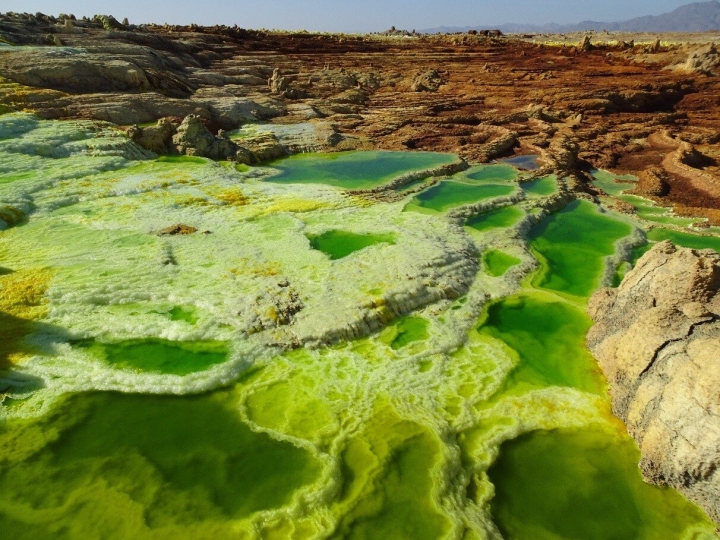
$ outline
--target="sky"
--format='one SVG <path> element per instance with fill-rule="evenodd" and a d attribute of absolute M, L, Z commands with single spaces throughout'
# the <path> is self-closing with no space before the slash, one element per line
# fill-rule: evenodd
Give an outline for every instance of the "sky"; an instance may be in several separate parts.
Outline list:
<path fill-rule="evenodd" d="M 383 31 L 393 26 L 399 29 L 416 30 L 441 26 L 471 26 L 491 27 L 505 22 L 541 24 L 552 22 L 564 24 L 590 20 L 608 22 L 624 20 L 643 15 L 656 15 L 670 11 L 693 0 L 409 0 L 356 0 L 349 2 L 338 0 L 204 0 L 189 2 L 173 0 L 46 0 L 1 0 L 0 11 L 34 12 L 57 15 L 62 12 L 77 15 L 112 14 L 119 20 L 127 17 L 131 23 L 155 23 L 212 25 L 216 24 L 237 25 L 243 28 L 359 32 Z"/>

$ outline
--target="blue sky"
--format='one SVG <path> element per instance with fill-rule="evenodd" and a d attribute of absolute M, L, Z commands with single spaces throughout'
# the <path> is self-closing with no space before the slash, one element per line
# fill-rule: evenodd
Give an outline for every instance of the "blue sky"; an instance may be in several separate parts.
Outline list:
<path fill-rule="evenodd" d="M 244 28 L 299 29 L 354 32 L 382 31 L 393 25 L 399 28 L 411 30 L 442 26 L 459 26 L 478 25 L 487 27 L 508 22 L 543 24 L 548 22 L 571 23 L 584 20 L 617 21 L 644 15 L 655 15 L 670 11 L 691 0 L 401 0 L 356 0 L 352 2 L 336 0 L 201 0 L 194 2 L 182 2 L 178 0 L 61 0 L 3 0 L 0 4 L 1 11 L 35 12 L 39 11 L 47 14 L 72 13 L 76 15 L 112 14 L 120 20 L 126 16 L 134 23 L 149 22 L 180 24 L 193 22 L 204 25 L 219 24 L 237 25 Z"/>

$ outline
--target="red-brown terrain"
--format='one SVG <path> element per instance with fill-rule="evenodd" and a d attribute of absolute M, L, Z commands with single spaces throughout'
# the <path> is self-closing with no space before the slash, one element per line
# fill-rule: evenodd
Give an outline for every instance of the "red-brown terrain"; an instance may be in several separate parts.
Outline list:
<path fill-rule="evenodd" d="M 704 36 L 675 34 L 644 45 L 604 36 L 605 42 L 579 41 L 574 45 L 559 41 L 458 34 L 414 37 L 338 35 L 249 31 L 234 27 L 123 26 L 110 16 L 83 21 L 39 15 L 0 15 L 0 40 L 11 44 L 41 46 L 0 48 L 0 105 L 7 110 L 29 110 L 45 118 L 90 118 L 130 126 L 168 118 L 161 134 L 141 126 L 130 133 L 138 142 L 156 150 L 173 150 L 168 141 L 184 116 L 195 113 L 212 132 L 233 129 L 252 121 L 317 124 L 329 137 L 320 145 L 327 149 L 372 148 L 455 152 L 470 162 L 483 162 L 515 152 L 540 154 L 544 169 L 575 177 L 577 190 L 595 193 L 586 182 L 591 167 L 639 175 L 638 192 L 687 215 L 708 217 L 712 223 L 720 223 L 720 80 L 716 76 L 720 55 Z M 262 160 L 282 153 L 269 141 L 249 141 L 245 160 Z M 223 150 L 214 149 L 213 157 L 224 157 Z"/>

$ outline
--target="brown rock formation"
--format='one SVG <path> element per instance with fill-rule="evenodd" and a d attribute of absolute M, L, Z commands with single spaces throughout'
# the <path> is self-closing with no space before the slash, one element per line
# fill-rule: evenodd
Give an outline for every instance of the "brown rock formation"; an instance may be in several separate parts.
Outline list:
<path fill-rule="evenodd" d="M 172 140 L 172 136 L 177 132 L 175 127 L 168 118 L 163 118 L 158 121 L 156 126 L 141 128 L 136 125 L 131 127 L 128 131 L 128 136 L 141 146 L 158 154 L 165 154 L 173 151 Z"/>
<path fill-rule="evenodd" d="M 588 310 L 595 323 L 587 337 L 588 345 L 598 360 L 609 382 L 614 413 L 626 422 L 628 430 L 640 447 L 642 458 L 640 465 L 644 476 L 650 482 L 669 485 L 681 491 L 704 508 L 715 521 L 720 523 L 720 394 L 720 255 L 711 250 L 698 251 L 675 247 L 669 242 L 662 242 L 649 251 L 627 275 L 618 289 L 602 289 L 591 298 Z"/>
<path fill-rule="evenodd" d="M 720 56 L 714 43 L 703 47 L 690 53 L 686 61 L 675 68 L 676 70 L 696 73 L 700 73 L 711 76 L 716 76 L 720 67 Z"/>
<path fill-rule="evenodd" d="M 221 137 L 213 136 L 197 115 L 189 115 L 183 121 L 177 129 L 176 133 L 172 137 L 172 142 L 178 152 L 184 155 L 205 157 L 218 160 L 234 158 L 238 152 L 238 146 L 230 140 Z"/>
<path fill-rule="evenodd" d="M 666 175 L 663 169 L 658 167 L 652 167 L 640 173 L 635 189 L 628 192 L 644 196 L 661 197 L 667 195 L 669 188 Z"/>
<path fill-rule="evenodd" d="M 162 236 L 188 235 L 197 232 L 197 228 L 188 225 L 182 224 L 176 224 L 161 230 L 158 234 Z"/>

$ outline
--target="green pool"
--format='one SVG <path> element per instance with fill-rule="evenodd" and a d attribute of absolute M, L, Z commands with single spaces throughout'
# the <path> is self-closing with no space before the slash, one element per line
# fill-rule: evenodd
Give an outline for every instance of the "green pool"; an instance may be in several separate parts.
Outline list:
<path fill-rule="evenodd" d="M 470 204 L 497 197 L 508 195 L 515 191 L 515 187 L 511 185 L 495 184 L 485 184 L 477 185 L 453 181 L 443 181 L 416 196 L 406 209 L 411 210 L 416 208 L 433 210 L 438 212 L 442 212 L 466 204 Z"/>
<path fill-rule="evenodd" d="M 347 189 L 367 189 L 383 184 L 406 172 L 428 169 L 452 163 L 457 159 L 454 155 L 428 152 L 411 152 L 366 151 L 362 152 L 318 154 L 300 154 L 274 162 L 268 165 L 281 172 L 266 179 L 274 183 L 290 184 L 319 183 Z"/>

